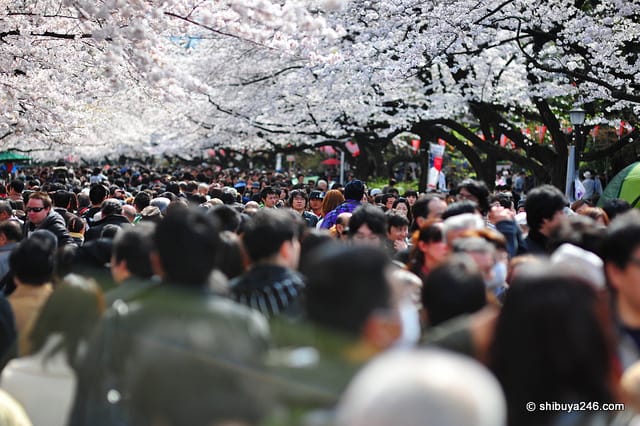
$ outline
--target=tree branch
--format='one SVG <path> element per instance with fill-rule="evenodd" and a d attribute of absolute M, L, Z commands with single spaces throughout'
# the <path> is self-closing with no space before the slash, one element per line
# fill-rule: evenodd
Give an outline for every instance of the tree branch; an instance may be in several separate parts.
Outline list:
<path fill-rule="evenodd" d="M 626 146 L 637 143 L 635 140 L 636 136 L 640 136 L 640 129 L 634 128 L 631 132 L 626 135 L 622 137 L 615 143 L 606 148 L 600 150 L 587 152 L 583 153 L 580 160 L 585 161 L 591 161 L 598 160 L 604 157 L 608 157 L 622 149 Z M 633 139 L 633 142 L 630 141 Z"/>
<path fill-rule="evenodd" d="M 526 51 L 520 42 L 518 37 L 517 43 L 520 50 L 526 58 L 532 64 L 539 69 L 546 72 L 569 76 L 578 81 L 584 81 L 593 83 L 602 87 L 608 90 L 613 98 L 620 100 L 624 100 L 636 103 L 640 103 L 640 96 L 629 93 L 619 87 L 616 87 L 602 80 L 584 73 L 574 71 L 564 68 L 558 68 L 545 65 L 541 63 L 527 52 Z M 521 32 L 521 22 L 519 22 L 517 32 L 519 36 Z"/>
<path fill-rule="evenodd" d="M 245 86 L 274 78 L 282 74 L 295 69 L 303 69 L 303 66 L 289 66 L 272 74 L 250 80 L 244 81 L 241 83 L 232 83 L 227 85 L 233 87 L 241 86 Z"/>

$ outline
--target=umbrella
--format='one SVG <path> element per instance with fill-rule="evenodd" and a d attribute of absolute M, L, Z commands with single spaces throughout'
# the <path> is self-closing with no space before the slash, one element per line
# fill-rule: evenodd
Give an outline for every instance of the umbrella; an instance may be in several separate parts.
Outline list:
<path fill-rule="evenodd" d="M 335 166 L 340 164 L 341 163 L 339 159 L 335 158 L 330 158 L 323 161 L 322 160 L 322 164 L 329 166 Z"/>
<path fill-rule="evenodd" d="M 622 199 L 627 201 L 634 207 L 640 207 L 638 204 L 640 201 L 640 162 L 635 162 L 622 170 L 613 178 L 604 190 L 602 195 L 599 200 L 598 206 L 602 206 L 606 201 L 613 199 Z"/>

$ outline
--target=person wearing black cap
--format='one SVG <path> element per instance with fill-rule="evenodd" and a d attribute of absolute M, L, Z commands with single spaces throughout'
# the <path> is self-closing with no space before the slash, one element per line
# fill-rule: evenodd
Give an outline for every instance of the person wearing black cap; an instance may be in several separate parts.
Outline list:
<path fill-rule="evenodd" d="M 324 193 L 318 190 L 312 190 L 309 195 L 309 207 L 312 213 L 318 217 L 318 218 L 322 218 L 323 215 L 322 206 L 324 198 Z"/>
<path fill-rule="evenodd" d="M 344 190 L 345 201 L 326 215 L 322 223 L 321 228 L 326 229 L 330 229 L 335 224 L 337 216 L 341 213 L 348 212 L 352 212 L 361 205 L 361 201 L 365 192 L 365 184 L 361 181 L 356 179 L 347 183 Z"/>

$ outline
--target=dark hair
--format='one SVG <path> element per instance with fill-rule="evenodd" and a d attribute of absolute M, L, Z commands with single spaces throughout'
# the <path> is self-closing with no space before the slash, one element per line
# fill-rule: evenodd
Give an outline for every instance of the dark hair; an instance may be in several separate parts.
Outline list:
<path fill-rule="evenodd" d="M 474 202 L 470 200 L 462 200 L 449 204 L 445 210 L 442 215 L 442 221 L 448 218 L 466 213 L 476 213 L 479 209 L 478 205 Z"/>
<path fill-rule="evenodd" d="M 405 204 L 408 208 L 410 207 L 408 202 L 406 198 L 402 197 L 398 197 L 394 202 L 392 206 L 394 209 L 396 208 L 398 204 Z"/>
<path fill-rule="evenodd" d="M 393 193 L 384 193 L 386 194 L 382 194 L 381 203 L 384 205 L 386 205 L 387 201 L 391 198 L 395 199 L 397 202 L 398 197 Z"/>
<path fill-rule="evenodd" d="M 77 206 L 79 214 L 82 209 L 87 208 L 91 206 L 90 198 L 89 198 L 88 194 L 84 193 L 80 192 L 82 193 L 77 194 L 77 201 L 78 205 Z"/>
<path fill-rule="evenodd" d="M 260 192 L 260 198 L 262 199 L 266 199 L 267 195 L 274 194 L 276 194 L 276 191 L 270 186 L 265 186 Z"/>
<path fill-rule="evenodd" d="M 31 353 L 35 353 L 41 350 L 51 335 L 58 334 L 62 335 L 62 341 L 51 349 L 46 358 L 51 356 L 60 351 L 64 351 L 69 365 L 75 368 L 80 345 L 83 341 L 87 341 L 100 318 L 105 306 L 102 293 L 96 282 L 90 279 L 83 278 L 78 275 L 69 275 L 64 280 L 53 292 L 42 307 L 29 337 L 31 345 Z"/>
<path fill-rule="evenodd" d="M 150 255 L 153 249 L 153 235 L 155 228 L 153 222 L 138 223 L 135 227 L 129 227 L 119 230 L 113 239 L 112 252 L 112 257 L 117 263 L 125 259 L 127 268 L 132 275 L 141 278 L 150 278 L 153 274 L 150 258 Z"/>
<path fill-rule="evenodd" d="M 503 207 L 507 209 L 511 209 L 514 208 L 513 197 L 511 193 L 499 192 L 489 196 L 488 202 L 491 205 L 497 202 Z"/>
<path fill-rule="evenodd" d="M 292 190 L 289 194 L 289 196 L 288 200 L 289 206 L 292 206 L 292 203 L 295 197 L 300 197 L 304 198 L 306 203 L 308 200 L 308 196 L 305 190 L 297 189 L 296 190 Z"/>
<path fill-rule="evenodd" d="M 457 187 L 457 193 L 459 193 L 461 189 L 465 189 L 473 196 L 478 199 L 478 206 L 482 214 L 485 215 L 489 212 L 489 203 L 488 199 L 489 195 L 489 191 L 487 186 L 485 182 L 472 179 L 464 179 Z"/>
<path fill-rule="evenodd" d="M 306 266 L 316 261 L 312 254 L 322 245 L 335 242 L 335 240 L 327 230 L 321 229 L 310 229 L 304 236 L 304 237 L 301 241 L 300 257 L 298 270 L 304 275 L 306 275 Z"/>
<path fill-rule="evenodd" d="M 432 200 L 437 199 L 444 201 L 444 199 L 440 194 L 431 194 L 423 195 L 418 198 L 411 209 L 413 218 L 421 217 L 422 218 L 427 218 L 430 213 L 429 208 L 429 204 Z M 417 229 L 417 224 L 414 223 L 415 228 Z"/>
<path fill-rule="evenodd" d="M 155 198 L 165 198 L 169 200 L 170 203 L 178 198 L 173 192 L 165 191 L 161 193 Z"/>
<path fill-rule="evenodd" d="M 220 233 L 221 246 L 216 257 L 216 269 L 220 270 L 229 280 L 241 275 L 245 270 L 244 259 L 244 255 L 240 238 L 237 234 L 231 231 L 225 230 Z"/>
<path fill-rule="evenodd" d="M 28 238 L 20 243 L 12 252 L 9 258 L 10 267 L 14 274 L 21 282 L 31 285 L 41 285 L 46 283 L 52 279 L 55 265 L 56 242 L 55 235 L 53 240 L 41 234 L 34 233 Z"/>
<path fill-rule="evenodd" d="M 221 231 L 226 231 L 237 232 L 239 228 L 241 221 L 241 217 L 239 212 L 231 206 L 223 204 L 211 207 L 208 211 L 208 214 L 216 218 L 221 229 Z"/>
<path fill-rule="evenodd" d="M 299 228 L 291 214 L 284 210 L 262 209 L 257 212 L 245 226 L 242 239 L 249 258 L 254 262 L 271 257 L 277 253 L 284 242 L 298 238 L 298 232 Z"/>
<path fill-rule="evenodd" d="M 186 187 L 185 188 L 186 192 L 191 193 L 194 191 L 196 191 L 198 188 L 198 182 L 191 180 L 190 181 L 186 183 Z"/>
<path fill-rule="evenodd" d="M 109 194 L 108 188 L 103 185 L 99 184 L 95 184 L 90 187 L 89 193 L 89 198 L 92 204 L 92 205 L 99 204 L 107 198 Z"/>
<path fill-rule="evenodd" d="M 185 208 L 177 210 L 171 210 L 157 226 L 154 236 L 155 248 L 158 253 L 163 270 L 168 281 L 178 284 L 197 286 L 206 285 L 209 276 L 215 265 L 215 260 L 219 244 L 219 229 L 213 218 L 198 210 Z"/>
<path fill-rule="evenodd" d="M 418 276 L 422 275 L 421 271 L 424 263 L 424 254 L 419 247 L 419 242 L 429 243 L 432 242 L 442 242 L 444 238 L 443 225 L 441 221 L 431 220 L 426 223 L 417 231 L 412 234 L 412 245 L 409 256 L 409 260 L 407 264 L 409 270 Z"/>
<path fill-rule="evenodd" d="M 546 411 L 527 412 L 524 408 L 527 401 L 547 401 L 570 402 L 582 400 L 604 403 L 612 401 L 612 393 L 608 383 L 611 378 L 613 354 L 612 340 L 603 323 L 606 315 L 599 316 L 599 304 L 605 300 L 599 300 L 593 287 L 576 277 L 568 275 L 543 263 L 519 270 L 508 293 L 496 325 L 494 341 L 490 349 L 489 365 L 504 389 L 508 407 L 508 424 L 529 426 L 547 424 L 553 413 Z"/>
<path fill-rule="evenodd" d="M 25 185 L 24 181 L 20 180 L 13 180 L 9 183 L 8 187 L 13 190 L 17 193 L 21 193 L 24 191 Z"/>
<path fill-rule="evenodd" d="M 71 232 L 78 233 L 83 231 L 86 227 L 86 223 L 83 218 L 74 214 L 69 214 L 68 219 L 67 229 Z"/>
<path fill-rule="evenodd" d="M 552 185 L 546 184 L 532 189 L 527 195 L 525 203 L 525 208 L 527 216 L 527 223 L 531 231 L 539 231 L 545 219 L 551 220 L 557 212 L 562 210 L 567 204 L 567 200 L 561 191 Z"/>
<path fill-rule="evenodd" d="M 142 192 L 138 192 L 134 198 L 133 203 L 134 207 L 140 212 L 146 207 L 150 204 L 151 199 L 151 195 L 148 192 L 144 191 L 140 191 Z"/>
<path fill-rule="evenodd" d="M 602 208 L 606 213 L 610 221 L 614 219 L 616 216 L 629 210 L 633 207 L 625 200 L 621 199 L 612 199 L 605 202 L 602 206 Z"/>
<path fill-rule="evenodd" d="M 408 219 L 404 216 L 400 214 L 391 211 L 386 213 L 387 227 L 387 232 L 391 231 L 391 227 L 408 227 L 409 223 Z"/>
<path fill-rule="evenodd" d="M 365 190 L 364 184 L 359 180 L 352 180 L 345 185 L 344 190 L 344 195 L 345 199 L 350 200 L 354 200 L 359 201 L 363 198 Z"/>
<path fill-rule="evenodd" d="M 588 216 L 576 214 L 567 217 L 566 221 L 561 223 L 558 227 L 552 230 L 548 240 L 548 248 L 550 253 L 565 243 L 569 243 L 594 253 L 602 258 L 604 254 L 602 248 L 603 242 L 607 232 L 605 227 L 598 224 L 595 220 Z"/>
<path fill-rule="evenodd" d="M 100 238 L 112 239 L 118 234 L 121 229 L 121 227 L 115 224 L 106 224 L 100 228 Z"/>
<path fill-rule="evenodd" d="M 461 253 L 455 253 L 442 263 L 433 269 L 423 281 L 422 296 L 422 304 L 427 312 L 429 325 L 434 326 L 460 315 L 476 312 L 486 305 L 486 291 L 483 278 L 473 259 L 468 255 Z"/>
<path fill-rule="evenodd" d="M 71 193 L 67 191 L 63 190 L 58 190 L 53 192 L 51 196 L 52 200 L 54 206 L 59 207 L 66 208 L 70 205 L 71 199 Z"/>
<path fill-rule="evenodd" d="M 386 225 L 387 219 L 383 211 L 378 207 L 368 204 L 363 204 L 354 210 L 350 220 L 349 221 L 349 236 L 353 237 L 353 236 L 363 224 L 367 225 L 373 233 L 381 236 L 385 236 L 387 231 L 387 227 Z"/>
<path fill-rule="evenodd" d="M 237 200 L 237 191 L 233 188 L 224 188 L 222 192 L 219 197 L 219 198 L 225 205 L 229 205 L 234 204 Z M 200 195 L 193 195 L 194 200 L 195 202 L 195 198 L 198 198 L 198 204 L 203 203 L 207 201 L 206 198 Z"/>
<path fill-rule="evenodd" d="M 616 217 L 607 228 L 607 232 L 602 245 L 602 251 L 605 263 L 612 263 L 620 269 L 625 269 L 634 252 L 640 245 L 640 211 L 633 209 Z"/>
<path fill-rule="evenodd" d="M 389 308 L 390 302 L 390 288 L 385 276 L 385 269 L 391 264 L 386 254 L 378 248 L 366 246 L 347 247 L 336 243 L 329 243 L 321 245 L 312 255 L 315 261 L 309 263 L 306 269 L 308 280 L 304 302 L 310 320 L 319 325 L 358 337 L 362 332 L 367 320 L 375 310 Z"/>
<path fill-rule="evenodd" d="M 7 240 L 16 242 L 21 241 L 23 237 L 22 230 L 18 222 L 14 220 L 7 220 L 0 222 L 0 234 L 4 234 Z"/>
<path fill-rule="evenodd" d="M 165 191 L 173 194 L 177 197 L 180 193 L 180 185 L 176 182 L 168 182 L 165 187 Z M 170 199 L 172 198 L 168 197 L 166 197 Z M 162 195 L 165 196 L 167 195 Z"/>

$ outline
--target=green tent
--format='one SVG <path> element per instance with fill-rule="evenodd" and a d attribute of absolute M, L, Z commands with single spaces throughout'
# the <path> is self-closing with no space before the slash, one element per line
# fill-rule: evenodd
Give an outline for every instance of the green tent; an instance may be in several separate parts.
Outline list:
<path fill-rule="evenodd" d="M 606 202 L 612 199 L 623 199 L 630 203 L 632 207 L 640 207 L 640 162 L 635 162 L 622 170 L 612 179 L 604 190 L 602 195 L 599 200 L 598 206 L 602 206 Z"/>
<path fill-rule="evenodd" d="M 29 162 L 32 160 L 29 156 L 22 154 L 10 151 L 4 151 L 0 152 L 0 162 Z"/>

